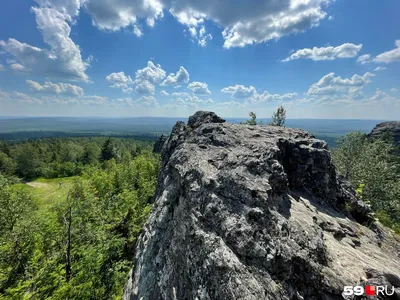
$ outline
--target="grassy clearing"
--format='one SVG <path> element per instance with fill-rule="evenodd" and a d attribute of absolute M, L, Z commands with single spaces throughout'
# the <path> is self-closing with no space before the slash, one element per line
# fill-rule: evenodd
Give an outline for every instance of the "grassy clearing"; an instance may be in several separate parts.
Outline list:
<path fill-rule="evenodd" d="M 74 180 L 79 177 L 68 177 L 66 178 L 45 179 L 41 178 L 33 181 L 13 185 L 13 188 L 27 191 L 33 196 L 35 204 L 38 206 L 39 210 L 46 210 L 54 205 L 63 201 L 67 198 L 68 192 L 73 185 Z M 61 187 L 59 187 L 59 182 L 61 183 Z"/>

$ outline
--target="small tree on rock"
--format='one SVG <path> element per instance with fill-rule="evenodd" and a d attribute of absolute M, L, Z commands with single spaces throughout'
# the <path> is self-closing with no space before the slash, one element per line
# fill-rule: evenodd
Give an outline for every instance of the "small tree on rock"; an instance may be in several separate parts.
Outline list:
<path fill-rule="evenodd" d="M 257 123 L 256 117 L 257 118 L 255 113 L 253 112 L 249 112 L 250 119 L 243 122 L 240 124 L 248 125 L 250 125 L 254 126 L 258 124 L 262 124 L 262 122 L 261 121 Z"/>
<path fill-rule="evenodd" d="M 272 120 L 270 124 L 268 125 L 277 126 L 284 126 L 284 124 L 286 120 L 286 111 L 282 105 L 280 105 L 277 109 L 272 116 Z"/>

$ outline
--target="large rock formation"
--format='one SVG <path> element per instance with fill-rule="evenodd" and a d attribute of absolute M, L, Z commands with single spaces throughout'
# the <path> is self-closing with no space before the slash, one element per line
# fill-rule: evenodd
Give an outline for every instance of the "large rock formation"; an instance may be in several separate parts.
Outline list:
<path fill-rule="evenodd" d="M 367 282 L 377 282 L 395 286 L 399 298 L 400 241 L 394 233 L 373 222 L 368 206 L 358 199 L 350 185 L 336 174 L 326 143 L 301 130 L 277 127 L 227 124 L 213 113 L 199 112 L 190 118 L 188 124 L 178 122 L 162 149 L 162 165 L 152 213 L 137 243 L 134 265 L 124 291 L 124 299 L 160 300 L 213 299 L 217 300 L 306 299 L 362 299 L 342 296 L 343 287 Z"/>
<path fill-rule="evenodd" d="M 394 121 L 390 122 L 386 122 L 380 123 L 376 125 L 368 136 L 374 138 L 381 138 L 385 136 L 385 134 L 390 134 L 393 139 L 395 143 L 395 145 L 399 145 L 400 147 L 400 121 Z"/>

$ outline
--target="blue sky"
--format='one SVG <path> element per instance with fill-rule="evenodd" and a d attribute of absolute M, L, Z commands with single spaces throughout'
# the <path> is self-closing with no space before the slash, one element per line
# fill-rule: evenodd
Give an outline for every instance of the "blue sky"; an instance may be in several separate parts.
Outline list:
<path fill-rule="evenodd" d="M 289 118 L 321 118 L 400 119 L 400 2 L 396 0 L 379 1 L 373 0 L 255 0 L 251 1 L 237 0 L 136 0 L 12 0 L 1 4 L 0 17 L 0 115 L 27 116 L 160 116 L 185 117 L 200 109 L 214 111 L 226 117 L 246 117 L 249 111 L 255 111 L 259 117 L 269 117 L 280 103 L 286 107 Z"/>

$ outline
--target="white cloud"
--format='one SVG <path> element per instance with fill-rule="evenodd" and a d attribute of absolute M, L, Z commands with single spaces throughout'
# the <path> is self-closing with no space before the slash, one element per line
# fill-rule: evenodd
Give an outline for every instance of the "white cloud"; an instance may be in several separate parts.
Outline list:
<path fill-rule="evenodd" d="M 266 91 L 261 94 L 256 93 L 251 97 L 247 99 L 246 100 L 247 103 L 252 104 L 260 103 L 264 102 L 281 101 L 291 100 L 296 97 L 297 97 L 297 93 L 287 93 L 282 95 L 278 94 L 271 94 L 267 91 Z"/>
<path fill-rule="evenodd" d="M 95 58 L 91 55 L 90 54 L 84 62 L 87 67 L 91 67 L 91 63 L 92 63 L 94 59 Z"/>
<path fill-rule="evenodd" d="M 169 96 L 169 93 L 164 90 L 163 90 L 160 92 L 161 96 Z"/>
<path fill-rule="evenodd" d="M 371 55 L 369 54 L 364 54 L 366 55 L 362 55 L 357 58 L 357 62 L 363 65 L 363 64 L 370 63 L 371 61 Z"/>
<path fill-rule="evenodd" d="M 306 48 L 298 50 L 282 61 L 285 62 L 298 59 L 310 59 L 315 61 L 328 60 L 334 60 L 340 58 L 350 58 L 355 57 L 362 48 L 362 44 L 357 45 L 350 43 L 346 43 L 336 47 L 329 46 L 327 47 L 313 47 L 312 49 Z"/>
<path fill-rule="evenodd" d="M 159 64 L 155 65 L 152 61 L 148 61 L 147 65 L 148 66 L 144 68 L 136 71 L 136 81 L 140 82 L 145 80 L 150 82 L 151 83 L 156 84 L 160 82 L 165 78 L 166 74 L 166 73 Z"/>
<path fill-rule="evenodd" d="M 45 43 L 49 45 L 51 49 L 43 49 L 26 44 L 11 38 L 6 41 L 0 40 L 0 48 L 13 58 L 20 67 L 24 71 L 48 77 L 78 80 L 87 82 L 89 79 L 85 72 L 89 64 L 82 60 L 81 54 L 79 46 L 74 43 L 70 37 L 71 29 L 69 23 L 74 22 L 74 17 L 77 15 L 79 7 L 79 0 L 66 2 L 61 0 L 52 1 L 48 0 L 38 0 L 37 2 L 43 7 L 32 7 L 31 10 L 35 14 L 37 26 L 43 35 Z"/>
<path fill-rule="evenodd" d="M 223 88 L 221 91 L 222 92 L 231 94 L 233 99 L 237 99 L 246 98 L 253 96 L 256 92 L 255 86 L 254 88 L 253 86 L 245 87 L 246 86 L 236 84 L 235 86 L 231 86 Z"/>
<path fill-rule="evenodd" d="M 395 88 L 392 88 L 389 90 L 393 93 L 397 93 L 398 91 L 399 90 Z"/>
<path fill-rule="evenodd" d="M 87 0 L 82 2 L 86 11 L 86 12 L 91 15 L 93 21 L 93 25 L 103 30 L 107 30 L 116 31 L 126 27 L 137 25 L 138 19 L 142 19 L 146 20 L 147 25 L 151 27 L 154 26 L 155 21 L 163 17 L 163 10 L 164 6 L 161 0 L 138 0 L 134 1 L 128 0 Z"/>
<path fill-rule="evenodd" d="M 30 96 L 26 94 L 14 91 L 15 92 L 2 92 L 0 89 L 0 101 L 4 101 L 15 102 L 31 104 L 43 104 L 43 101 L 40 99 Z"/>
<path fill-rule="evenodd" d="M 5 69 L 4 65 L 0 64 L 0 72 L 3 71 L 5 71 Z"/>
<path fill-rule="evenodd" d="M 220 91 L 224 93 L 228 93 L 232 94 L 232 99 L 245 99 L 245 104 L 255 104 L 264 102 L 277 101 L 281 101 L 290 100 L 297 97 L 297 93 L 287 93 L 283 95 L 277 94 L 271 94 L 267 91 L 265 91 L 260 95 L 255 88 L 256 87 L 251 86 L 247 87 L 242 85 L 230 86 L 225 88 Z"/>
<path fill-rule="evenodd" d="M 135 91 L 140 94 L 154 94 L 155 92 L 155 87 L 153 84 L 146 80 L 139 82 L 136 86 Z"/>
<path fill-rule="evenodd" d="M 400 40 L 396 40 L 395 43 L 396 48 L 392 50 L 382 53 L 378 55 L 374 58 L 374 62 L 389 63 L 396 61 L 400 61 Z"/>
<path fill-rule="evenodd" d="M 14 63 L 10 65 L 10 68 L 15 71 L 20 72 L 22 72 L 26 70 L 25 67 L 18 63 Z"/>
<path fill-rule="evenodd" d="M 184 92 L 175 92 L 171 94 L 172 97 L 179 98 L 188 98 L 191 96 L 188 93 Z"/>
<path fill-rule="evenodd" d="M 140 37 L 144 34 L 143 33 L 139 26 L 135 25 L 134 25 L 133 29 L 133 33 L 138 37 Z"/>
<path fill-rule="evenodd" d="M 211 94 L 211 93 L 208 88 L 208 85 L 204 82 L 192 82 L 188 84 L 188 89 L 192 90 L 193 94 L 200 95 L 207 95 Z"/>
<path fill-rule="evenodd" d="M 374 71 L 382 71 L 388 69 L 385 67 L 379 66 L 375 68 Z"/>
<path fill-rule="evenodd" d="M 176 74 L 170 74 L 165 80 L 166 73 L 159 64 L 155 64 L 151 61 L 148 61 L 147 66 L 142 69 L 137 70 L 135 74 L 135 81 L 128 75 L 123 72 L 109 74 L 106 78 L 110 83 L 113 83 L 112 88 L 118 88 L 123 90 L 124 92 L 129 93 L 133 91 L 130 85 L 135 85 L 135 91 L 139 94 L 154 94 L 157 85 L 159 85 L 162 81 L 162 85 L 176 85 L 185 82 L 189 80 L 189 75 L 186 70 L 182 67 Z"/>
<path fill-rule="evenodd" d="M 177 19 L 181 23 L 185 25 L 189 28 L 202 26 L 206 20 L 212 20 L 223 28 L 224 48 L 237 47 L 242 47 L 246 45 L 257 43 L 266 42 L 272 39 L 278 39 L 285 35 L 302 32 L 314 26 L 318 26 L 320 21 L 327 16 L 322 6 L 331 2 L 328 0 L 303 0 L 283 1 L 269 0 L 252 2 L 250 6 L 246 1 L 239 2 L 234 0 L 206 0 L 202 1 L 194 0 L 177 0 L 169 3 L 171 3 L 170 11 Z"/>
<path fill-rule="evenodd" d="M 370 96 L 369 101 L 379 101 L 385 99 L 387 96 L 387 94 L 381 90 L 379 89 L 378 88 L 375 92 L 375 93 L 371 98 Z"/>
<path fill-rule="evenodd" d="M 120 72 L 116 73 L 112 73 L 107 76 L 106 79 L 108 81 L 111 83 L 119 83 L 132 84 L 133 82 L 133 80 L 129 77 L 131 76 L 126 76 L 124 72 Z"/>
<path fill-rule="evenodd" d="M 160 83 L 165 77 L 166 73 L 159 64 L 155 65 L 152 61 L 148 61 L 146 68 L 140 69 L 136 71 L 135 80 L 134 82 L 136 85 L 135 91 L 140 94 L 155 94 L 155 85 Z"/>
<path fill-rule="evenodd" d="M 79 0 L 35 0 L 35 2 L 39 4 L 42 7 L 50 7 L 54 8 L 61 13 L 66 15 L 68 21 L 72 21 L 72 17 L 78 16 L 80 7 L 83 1 Z"/>
<path fill-rule="evenodd" d="M 188 31 L 192 40 L 197 42 L 201 47 L 205 47 L 207 45 L 207 41 L 210 40 L 212 40 L 212 36 L 211 34 L 207 34 L 206 29 L 204 25 L 202 25 L 198 31 L 195 26 L 193 26 L 189 27 L 187 31 Z"/>
<path fill-rule="evenodd" d="M 247 105 L 236 101 L 229 101 L 227 102 L 223 102 L 216 104 L 218 105 L 232 107 L 240 108 L 247 107 Z"/>
<path fill-rule="evenodd" d="M 114 88 L 120 89 L 124 92 L 126 93 L 130 93 L 134 90 L 128 86 L 134 83 L 130 76 L 125 75 L 125 73 L 123 72 L 114 73 L 116 72 L 109 74 L 106 78 L 106 80 L 113 84 L 109 87 Z"/>
<path fill-rule="evenodd" d="M 350 78 L 344 78 L 344 79 L 339 76 L 335 77 L 335 73 L 331 72 L 323 77 L 316 83 L 312 85 L 309 89 L 307 93 L 308 96 L 313 95 L 328 95 L 348 93 L 356 94 L 362 88 L 371 81 L 370 79 L 375 75 L 368 72 L 361 76 L 356 74 Z"/>
<path fill-rule="evenodd" d="M 119 98 L 115 100 L 114 101 L 115 104 L 117 104 L 117 106 L 124 105 L 122 106 L 134 107 L 138 107 L 142 106 L 144 107 L 157 106 L 158 104 L 156 100 L 153 96 L 143 96 L 137 99 L 134 99 L 130 97 L 126 98 Z"/>
<path fill-rule="evenodd" d="M 73 96 L 83 96 L 84 92 L 82 88 L 78 86 L 70 84 L 46 82 L 42 85 L 37 82 L 30 80 L 26 80 L 26 82 L 30 87 L 30 89 L 34 92 L 42 93 L 61 94 Z"/>
<path fill-rule="evenodd" d="M 188 83 L 190 78 L 189 79 L 189 74 L 186 69 L 182 66 L 181 66 L 179 70 L 174 74 L 174 73 L 169 74 L 162 84 L 163 86 L 170 85 L 180 85 L 183 83 Z"/>

